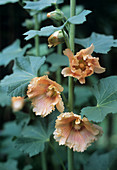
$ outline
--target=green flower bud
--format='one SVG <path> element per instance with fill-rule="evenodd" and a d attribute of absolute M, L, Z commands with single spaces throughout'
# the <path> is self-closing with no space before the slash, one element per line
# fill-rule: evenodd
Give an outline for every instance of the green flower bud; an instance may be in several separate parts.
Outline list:
<path fill-rule="evenodd" d="M 53 20 L 60 21 L 64 19 L 65 19 L 65 18 L 64 14 L 61 10 L 57 9 L 56 10 L 48 13 L 47 16 L 49 18 Z"/>

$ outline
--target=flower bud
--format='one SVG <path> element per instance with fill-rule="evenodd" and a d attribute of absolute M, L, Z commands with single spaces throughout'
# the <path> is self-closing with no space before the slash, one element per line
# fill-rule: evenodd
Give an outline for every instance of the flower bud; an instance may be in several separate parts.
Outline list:
<path fill-rule="evenodd" d="M 54 32 L 48 39 L 48 43 L 49 43 L 48 47 L 50 47 L 54 46 L 54 47 L 59 44 L 63 43 L 65 41 L 64 38 L 63 34 L 61 30 Z M 66 32 L 65 35 L 66 36 L 67 36 Z"/>
<path fill-rule="evenodd" d="M 24 105 L 24 97 L 17 96 L 19 97 L 12 97 L 11 102 L 12 100 L 12 108 L 14 112 L 20 111 L 23 107 Z"/>
<path fill-rule="evenodd" d="M 56 10 L 48 13 L 47 16 L 49 18 L 53 20 L 60 21 L 64 19 L 64 17 L 65 19 L 64 14 L 61 10 L 57 9 Z"/>

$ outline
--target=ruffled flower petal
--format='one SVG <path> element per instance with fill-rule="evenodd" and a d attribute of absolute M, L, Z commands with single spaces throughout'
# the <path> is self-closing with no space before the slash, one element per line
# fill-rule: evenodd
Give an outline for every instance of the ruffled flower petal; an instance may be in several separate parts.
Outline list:
<path fill-rule="evenodd" d="M 55 105 L 57 105 L 58 110 L 61 112 L 65 111 L 64 110 L 64 106 L 62 100 L 59 93 L 63 91 L 63 87 L 54 81 L 51 80 L 47 77 L 49 76 L 43 76 L 41 77 L 35 77 L 35 78 L 31 80 L 30 84 L 28 86 L 27 96 L 32 100 L 33 110 L 34 111 L 36 115 L 41 115 L 43 117 L 47 116 L 49 114 L 54 110 L 55 110 Z"/>
<path fill-rule="evenodd" d="M 87 147 L 91 145 L 91 143 L 97 140 L 102 134 L 102 128 L 97 125 L 90 123 L 87 118 L 84 117 L 82 120 L 80 115 L 77 115 L 72 112 L 67 112 L 65 113 L 60 114 L 57 118 L 55 127 L 56 129 L 53 134 L 56 141 L 59 142 L 59 145 L 65 145 L 69 147 L 70 149 L 73 148 L 73 151 L 82 152 L 87 149 Z"/>

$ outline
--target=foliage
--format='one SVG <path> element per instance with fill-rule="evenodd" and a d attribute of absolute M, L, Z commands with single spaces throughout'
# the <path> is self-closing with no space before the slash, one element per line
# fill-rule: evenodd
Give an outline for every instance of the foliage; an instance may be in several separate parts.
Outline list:
<path fill-rule="evenodd" d="M 1 82 L 1 86 L 6 88 L 9 95 L 14 96 L 25 96 L 25 92 L 27 88 L 27 86 L 31 80 L 32 78 L 33 80 L 33 78 L 38 76 L 38 71 L 41 66 L 45 61 L 45 57 L 42 58 L 38 57 L 34 59 L 34 57 L 32 56 L 27 57 L 23 58 L 24 57 L 18 58 L 16 59 L 15 62 L 13 69 L 13 74 L 9 75 L 11 76 L 6 76 Z"/>
<path fill-rule="evenodd" d="M 112 76 L 110 77 L 109 77 L 102 79 L 95 85 L 94 84 L 93 92 L 95 96 L 97 101 L 97 105 L 92 107 L 86 107 L 81 110 L 81 114 L 87 116 L 88 119 L 96 122 L 101 122 L 105 117 L 108 113 L 117 113 L 117 85 L 116 87 L 117 82 L 117 78 L 116 76 Z"/>

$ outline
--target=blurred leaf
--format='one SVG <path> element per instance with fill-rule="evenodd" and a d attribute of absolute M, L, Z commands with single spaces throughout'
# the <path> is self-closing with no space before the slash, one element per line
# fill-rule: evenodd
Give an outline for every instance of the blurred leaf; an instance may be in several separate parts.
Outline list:
<path fill-rule="evenodd" d="M 15 3 L 19 1 L 17 0 L 0 0 L 0 5 L 3 5 L 7 3 Z"/>
<path fill-rule="evenodd" d="M 72 17 L 67 20 L 69 22 L 73 24 L 81 24 L 85 22 L 86 20 L 86 15 L 90 14 L 92 11 L 88 10 L 83 10 L 80 14 Z"/>
<path fill-rule="evenodd" d="M 54 51 L 54 48 L 50 48 L 50 50 L 47 45 L 48 44 L 42 43 L 44 44 L 40 44 L 39 47 L 39 52 L 40 56 L 44 56 L 49 54 L 50 53 Z M 28 50 L 27 54 L 30 55 L 36 55 L 36 51 L 35 48 L 30 48 L 32 49 Z"/>
<path fill-rule="evenodd" d="M 1 130 L 1 135 L 4 136 L 11 136 L 9 137 L 18 136 L 20 134 L 21 130 L 21 126 L 16 124 L 16 122 L 14 121 L 10 121 L 12 122 L 8 122 L 4 124 L 4 127 L 2 131 Z"/>
<path fill-rule="evenodd" d="M 70 9 L 70 6 L 69 5 L 66 5 L 62 6 L 61 10 L 68 19 L 70 16 L 70 11 L 69 13 Z M 83 6 L 82 5 L 78 5 L 77 7 L 76 5 L 76 13 L 77 15 L 82 12 L 83 8 Z"/>
<path fill-rule="evenodd" d="M 12 60 L 13 60 L 18 57 L 22 57 L 25 53 L 27 49 L 31 47 L 31 46 L 32 45 L 28 44 L 23 48 L 20 47 L 20 40 L 16 40 L 13 44 L 9 46 L 2 50 L 2 52 L 0 54 L 0 65 L 5 65 L 5 66 Z"/>
<path fill-rule="evenodd" d="M 117 40 L 114 40 L 113 36 L 111 35 L 109 36 L 102 34 L 95 33 L 93 32 L 90 37 L 82 39 L 77 39 L 76 37 L 75 42 L 77 44 L 79 44 L 85 47 L 85 48 L 89 47 L 93 42 L 95 49 L 94 47 L 94 51 L 97 53 L 100 53 L 107 54 L 107 52 L 111 50 L 111 47 L 117 47 Z"/>
<path fill-rule="evenodd" d="M 7 155 L 7 157 L 12 159 L 13 158 L 17 158 L 21 156 L 22 154 L 23 153 L 15 148 L 14 143 L 12 140 L 13 136 L 9 136 L 11 137 L 5 137 L 4 141 L 3 139 L 1 145 L 0 153 L 4 155 Z"/>
<path fill-rule="evenodd" d="M 30 115 L 20 111 L 21 112 L 16 112 L 14 113 L 16 117 L 16 121 L 18 125 L 19 124 L 22 126 L 27 125 L 29 123 L 30 119 Z"/>
<path fill-rule="evenodd" d="M 22 26 L 26 27 L 30 29 L 30 28 L 34 27 L 35 22 L 34 17 L 31 19 L 26 19 L 24 23 L 23 22 Z M 40 23 L 46 19 L 47 19 L 47 13 L 45 12 L 41 12 L 37 15 L 38 19 L 38 23 Z"/>
<path fill-rule="evenodd" d="M 52 64 L 51 69 L 50 67 L 50 71 L 54 71 L 53 72 L 57 70 L 59 66 L 68 66 L 69 64 L 68 58 L 63 55 L 61 55 L 56 53 L 52 53 L 52 54 L 48 56 L 46 61 Z"/>
<path fill-rule="evenodd" d="M 21 97 L 25 96 L 25 92 L 27 88 L 27 86 L 31 80 L 32 78 L 33 80 L 33 78 L 38 76 L 38 71 L 40 68 L 43 63 L 44 65 L 45 59 L 45 57 L 34 57 L 31 56 L 27 57 L 18 58 L 15 60 L 15 64 L 13 68 L 13 74 L 10 75 L 5 77 L 1 82 L 1 86 L 4 87 L 6 87 L 8 90 L 8 95 L 13 96 L 23 96 Z"/>
<path fill-rule="evenodd" d="M 27 165 L 22 169 L 25 170 L 31 170 L 32 168 L 32 166 L 31 165 Z"/>
<path fill-rule="evenodd" d="M 92 89 L 86 86 L 82 86 L 84 85 L 80 86 L 76 86 L 74 90 L 75 98 L 75 105 L 77 106 L 81 105 L 80 106 L 89 101 L 89 99 L 93 94 L 91 90 Z"/>
<path fill-rule="evenodd" d="M 92 107 L 86 107 L 81 110 L 81 115 L 85 115 L 88 119 L 96 122 L 100 122 L 103 121 L 103 120 L 108 113 L 117 113 L 117 76 L 111 76 L 100 80 L 97 84 L 94 85 L 93 92 L 95 96 L 97 101 L 97 105 Z"/>
<path fill-rule="evenodd" d="M 111 168 L 111 166 L 113 163 L 117 158 L 117 150 L 113 150 L 110 152 L 102 154 L 98 154 L 98 152 L 96 152 L 92 155 L 91 156 L 88 161 L 84 166 L 84 170 L 95 170 L 93 169 L 98 170 L 107 170 Z"/>
<path fill-rule="evenodd" d="M 9 96 L 8 95 L 4 89 L 2 88 L 0 88 L 0 106 L 4 107 L 5 106 L 10 106 L 11 104 L 11 97 Z"/>
<path fill-rule="evenodd" d="M 3 163 L 0 162 L 0 169 L 3 170 L 18 170 L 17 166 L 18 162 L 15 160 L 8 160 L 7 162 Z"/>
<path fill-rule="evenodd" d="M 53 4 L 58 4 L 63 3 L 63 0 L 48 0 L 50 1 L 45 0 L 41 0 L 36 2 L 25 1 L 26 5 L 24 7 L 25 9 L 29 9 L 33 10 L 40 11 L 52 5 Z"/>
<path fill-rule="evenodd" d="M 40 69 L 40 75 L 42 76 L 46 74 L 49 74 L 49 66 L 46 64 L 44 64 Z"/>
<path fill-rule="evenodd" d="M 34 122 L 36 123 L 30 126 L 28 126 L 23 129 L 21 137 L 18 137 L 15 142 L 15 144 L 16 148 L 24 152 L 24 153 L 28 153 L 30 157 L 35 155 L 38 154 L 43 151 L 45 147 L 45 143 L 49 141 L 50 136 L 53 132 L 54 130 L 54 126 L 56 117 L 56 113 L 50 115 L 46 118 L 39 118 L 38 121 Z"/>

